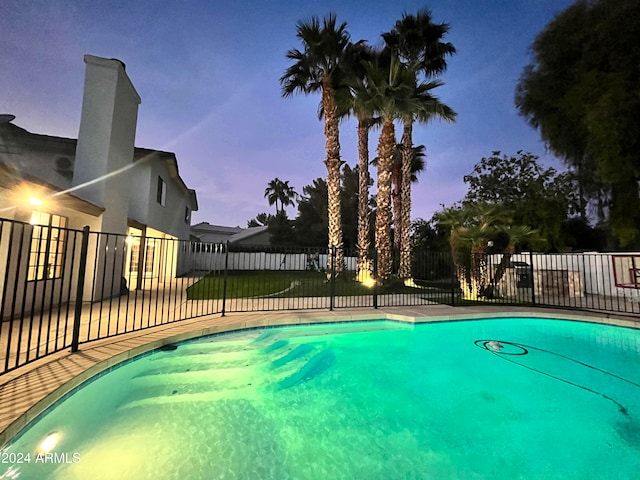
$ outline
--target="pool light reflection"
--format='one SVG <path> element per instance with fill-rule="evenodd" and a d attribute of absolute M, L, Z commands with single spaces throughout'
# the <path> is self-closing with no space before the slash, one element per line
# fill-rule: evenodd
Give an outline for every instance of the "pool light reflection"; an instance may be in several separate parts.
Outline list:
<path fill-rule="evenodd" d="M 59 431 L 55 431 L 48 434 L 39 444 L 36 450 L 36 454 L 45 454 L 49 452 L 54 449 L 61 439 L 62 435 Z"/>

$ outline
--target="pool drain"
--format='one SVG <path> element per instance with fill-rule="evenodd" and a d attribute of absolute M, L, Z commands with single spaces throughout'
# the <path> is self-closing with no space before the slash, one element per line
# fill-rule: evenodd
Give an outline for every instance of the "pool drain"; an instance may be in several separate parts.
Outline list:
<path fill-rule="evenodd" d="M 492 353 L 503 355 L 525 355 L 529 353 L 528 349 L 524 346 L 516 343 L 500 340 L 477 340 L 473 343 L 480 348 L 490 351 Z"/>

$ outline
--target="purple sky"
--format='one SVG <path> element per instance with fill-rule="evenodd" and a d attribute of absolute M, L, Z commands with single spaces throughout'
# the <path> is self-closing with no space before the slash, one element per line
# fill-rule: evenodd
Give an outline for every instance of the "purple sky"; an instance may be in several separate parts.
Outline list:
<path fill-rule="evenodd" d="M 259 212 L 273 210 L 262 196 L 267 183 L 276 176 L 291 183 L 299 192 L 316 177 L 325 177 L 323 125 L 315 116 L 320 96 L 281 98 L 279 78 L 287 67 L 286 50 L 300 47 L 294 31 L 298 20 L 335 11 L 339 21 L 346 21 L 353 41 L 364 39 L 379 46 L 381 33 L 390 30 L 403 12 L 414 13 L 421 7 L 430 8 L 436 21 L 449 22 L 451 29 L 447 39 L 457 47 L 437 95 L 460 115 L 456 124 L 435 122 L 414 128 L 414 143 L 427 147 L 427 166 L 413 190 L 413 218 L 429 218 L 441 205 L 461 200 L 467 189 L 462 179 L 482 157 L 497 149 L 510 155 L 521 149 L 541 156 L 544 164 L 558 166 L 539 140 L 539 135 L 518 116 L 513 105 L 515 85 L 529 58 L 529 48 L 535 37 L 553 17 L 573 2 L 569 0 L 435 0 L 428 3 L 413 1 L 234 1 L 118 1 L 102 2 L 38 0 L 3 0 L 0 4 L 0 113 L 16 114 L 14 123 L 34 133 L 77 138 L 80 118 L 84 72 L 83 54 L 122 59 L 141 98 L 135 146 L 176 152 L 184 182 L 198 192 L 199 210 L 191 221 L 242 227 Z M 341 127 L 342 158 L 354 167 L 357 161 L 355 122 L 346 120 Z M 370 152 L 374 157 L 379 131 L 370 133 Z M 289 208 L 289 217 L 295 217 L 295 209 Z"/>

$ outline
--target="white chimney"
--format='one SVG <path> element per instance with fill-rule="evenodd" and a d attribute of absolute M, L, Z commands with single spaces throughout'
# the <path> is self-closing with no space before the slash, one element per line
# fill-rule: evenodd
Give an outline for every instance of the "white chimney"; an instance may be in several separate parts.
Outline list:
<path fill-rule="evenodd" d="M 131 177 L 126 171 L 113 175 L 108 175 L 132 164 L 133 160 L 138 109 L 141 100 L 125 71 L 124 63 L 116 59 L 107 59 L 85 54 L 84 59 L 86 69 L 82 111 L 76 153 L 73 181 L 73 187 L 83 186 L 73 193 L 78 196 L 105 208 L 102 218 L 100 231 L 114 233 L 126 233 L 127 217 Z"/>

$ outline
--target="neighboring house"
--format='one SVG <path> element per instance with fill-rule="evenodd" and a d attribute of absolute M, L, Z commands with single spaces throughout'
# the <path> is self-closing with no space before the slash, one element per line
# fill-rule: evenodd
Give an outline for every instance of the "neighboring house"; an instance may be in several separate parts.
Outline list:
<path fill-rule="evenodd" d="M 182 273 L 179 258 L 178 240 L 189 240 L 191 212 L 198 210 L 196 192 L 186 186 L 179 174 L 177 160 L 174 153 L 134 147 L 139 97 L 120 61 L 85 55 L 86 71 L 82 113 L 78 140 L 32 133 L 14 124 L 12 115 L 0 115 L 0 222 L 1 228 L 0 271 L 9 271 L 0 282 L 0 292 L 16 294 L 28 299 L 39 297 L 39 290 L 73 288 L 59 285 L 66 265 L 74 257 L 66 229 L 80 230 L 87 225 L 92 232 L 115 234 L 99 236 L 89 247 L 91 258 L 95 258 L 86 277 L 93 287 L 84 300 L 96 300 L 121 293 L 122 283 L 111 279 L 124 279 L 130 288 L 140 287 L 144 278 L 168 278 Z M 2 219 L 16 220 L 29 224 L 22 233 L 20 255 L 9 255 L 7 238 L 16 243 L 16 233 Z M 21 256 L 29 260 L 18 265 Z M 102 284 L 100 277 L 112 280 Z M 59 296 L 51 294 L 51 303 Z"/>
<path fill-rule="evenodd" d="M 251 227 L 246 228 L 236 227 L 229 227 L 217 225 L 212 225 L 207 222 L 202 222 L 191 227 L 191 236 L 201 242 L 206 243 L 224 243 L 228 242 L 231 244 L 241 246 L 266 246 L 270 245 L 270 236 L 267 226 Z"/>
<path fill-rule="evenodd" d="M 196 238 L 198 241 L 206 243 L 224 243 L 229 240 L 229 238 L 238 233 L 242 232 L 244 229 L 240 227 L 231 227 L 216 225 L 212 225 L 207 222 L 201 222 L 201 223 L 191 226 L 191 236 Z"/>

